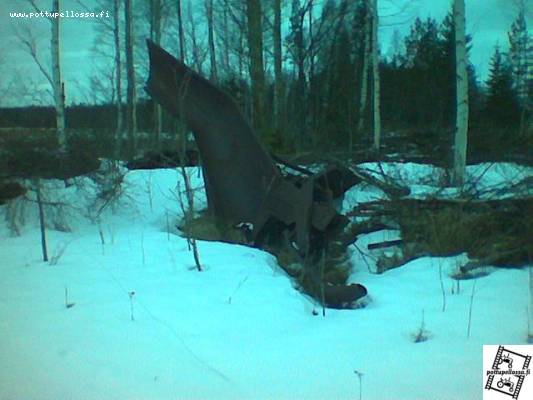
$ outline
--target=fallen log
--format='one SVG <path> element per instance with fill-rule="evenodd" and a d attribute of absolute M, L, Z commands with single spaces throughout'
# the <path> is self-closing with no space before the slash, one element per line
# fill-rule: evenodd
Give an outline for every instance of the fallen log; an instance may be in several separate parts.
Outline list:
<path fill-rule="evenodd" d="M 383 241 L 381 242 L 371 243 L 367 245 L 368 250 L 372 250 L 397 246 L 403 244 L 403 240 L 399 239 L 395 240 Z"/>

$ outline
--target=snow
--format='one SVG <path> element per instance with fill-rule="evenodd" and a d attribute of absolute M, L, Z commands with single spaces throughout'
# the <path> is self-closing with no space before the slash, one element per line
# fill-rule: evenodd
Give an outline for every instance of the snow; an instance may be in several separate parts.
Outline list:
<path fill-rule="evenodd" d="M 174 170 L 130 171 L 124 179 L 124 192 L 117 204 L 96 217 L 92 206 L 97 203 L 95 183 L 87 178 L 78 178 L 75 185 L 65 188 L 63 181 L 46 183 L 47 200 L 62 200 L 71 233 L 47 229 L 50 255 L 65 249 L 55 265 L 42 262 L 36 206 L 26 203 L 26 222 L 19 236 L 13 236 L 2 218 L 0 230 L 0 399 L 359 399 L 359 379 L 355 372 L 362 373 L 362 399 L 480 399 L 482 395 L 482 344 L 525 343 L 527 332 L 528 279 L 526 269 L 487 269 L 487 276 L 458 283 L 449 277 L 467 257 L 421 258 L 380 275 L 375 274 L 375 255 L 365 253 L 367 243 L 398 238 L 398 231 L 381 231 L 360 237 L 350 250 L 355 267 L 350 281 L 363 283 L 370 291 L 366 307 L 355 310 L 326 310 L 326 318 L 311 312 L 319 307 L 293 288 L 292 282 L 276 264 L 275 257 L 257 249 L 216 242 L 197 242 L 204 271 L 198 273 L 185 239 L 177 235 L 174 226 L 181 213 L 178 198 L 180 175 Z M 420 193 L 435 188 L 430 178 L 439 176 L 433 167 L 411 164 L 385 165 L 389 172 L 403 175 L 410 186 L 420 184 Z M 511 164 L 468 167 L 471 175 L 485 171 L 481 180 L 493 185 L 506 178 L 532 174 Z M 361 185 L 347 193 L 344 206 L 383 197 L 379 190 Z M 206 207 L 201 178 L 195 169 L 190 169 L 198 209 Z M 415 344 L 413 339 L 423 322 L 428 340 Z"/>
<path fill-rule="evenodd" d="M 531 182 L 525 184 L 513 193 L 502 193 L 508 188 L 533 177 L 533 167 L 520 165 L 513 163 L 484 163 L 467 166 L 466 171 L 465 185 L 461 188 L 443 187 L 443 183 L 446 182 L 446 170 L 435 166 L 415 163 L 373 163 L 362 163 L 358 167 L 378 179 L 385 177 L 404 186 L 409 188 L 411 192 L 408 198 L 420 198 L 431 197 L 441 199 L 460 197 L 485 199 L 496 198 L 533 196 L 533 186 Z M 375 188 L 362 183 L 355 186 L 345 194 L 345 200 L 343 206 L 344 213 L 351 210 L 357 203 L 383 199 L 387 198 L 386 194 Z"/>

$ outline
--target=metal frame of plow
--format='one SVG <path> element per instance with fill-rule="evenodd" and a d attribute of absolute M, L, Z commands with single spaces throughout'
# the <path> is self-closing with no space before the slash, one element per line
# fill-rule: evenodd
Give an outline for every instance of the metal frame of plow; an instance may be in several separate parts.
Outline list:
<path fill-rule="evenodd" d="M 328 232 L 335 230 L 344 223 L 346 218 L 335 211 L 332 200 L 332 191 L 326 187 L 328 173 L 297 180 L 286 179 L 263 146 L 231 97 L 151 41 L 147 40 L 150 64 L 150 69 L 146 90 L 153 99 L 167 109 L 170 114 L 184 122 L 193 133 L 201 156 L 208 201 L 216 218 L 235 226 L 241 223 L 251 223 L 254 244 L 259 245 L 258 240 L 267 224 L 272 219 L 283 223 L 292 236 L 291 241 L 295 242 L 300 253 L 306 256 L 314 251 L 322 251 L 321 246 L 310 239 L 313 234 L 327 237 Z"/>

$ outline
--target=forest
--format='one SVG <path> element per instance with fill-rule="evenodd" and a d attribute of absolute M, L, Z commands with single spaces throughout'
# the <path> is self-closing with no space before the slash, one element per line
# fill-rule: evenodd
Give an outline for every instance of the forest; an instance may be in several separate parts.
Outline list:
<path fill-rule="evenodd" d="M 285 2 L 256 2 L 250 10 L 243 1 L 209 1 L 200 8 L 200 17 L 181 2 L 137 1 L 132 13 L 131 56 L 134 70 L 127 72 L 128 61 L 124 28 L 125 11 L 112 1 L 101 1 L 95 9 L 120 8 L 113 22 L 107 21 L 98 24 L 91 56 L 104 59 L 91 77 L 86 103 L 66 105 L 62 123 L 66 129 L 91 131 L 102 140 L 105 132 L 107 150 L 116 144 L 116 132 L 121 132 L 125 148 L 132 152 L 134 138 L 140 135 L 141 146 L 135 153 L 158 148 L 163 137 L 175 136 L 175 122 L 149 98 L 143 89 L 147 71 L 147 56 L 143 38 L 150 37 L 222 88 L 235 99 L 271 151 L 289 155 L 305 152 L 325 153 L 332 152 L 350 153 L 367 149 L 376 135 L 383 136 L 382 145 L 390 153 L 400 143 L 414 143 L 435 162 L 447 166 L 455 125 L 455 28 L 452 11 L 442 20 L 415 18 L 405 38 L 395 32 L 390 49 L 385 56 L 378 43 L 372 46 L 372 24 L 377 24 L 365 1 Z M 528 33 L 524 11 L 519 10 L 508 32 L 509 45 L 507 52 L 495 45 L 490 61 L 489 76 L 481 82 L 472 64 L 468 63 L 468 120 L 469 154 L 476 160 L 491 158 L 501 160 L 524 156 L 524 143 L 532 144 L 528 104 L 531 94 L 530 49 L 527 44 Z M 54 128 L 56 124 L 54 107 L 33 106 L 27 113 L 25 108 L 1 108 L 0 127 Z M 194 24 L 207 24 L 208 39 L 199 38 Z M 378 100 L 374 99 L 375 74 L 380 79 Z M 20 40 L 31 48 L 36 43 L 22 33 Z M 377 52 L 377 72 L 372 71 L 373 51 Z M 465 45 L 468 54 L 471 38 L 467 35 Z M 132 154 L 127 152 L 120 157 L 127 158 Z M 133 117 L 128 110 L 134 107 Z"/>

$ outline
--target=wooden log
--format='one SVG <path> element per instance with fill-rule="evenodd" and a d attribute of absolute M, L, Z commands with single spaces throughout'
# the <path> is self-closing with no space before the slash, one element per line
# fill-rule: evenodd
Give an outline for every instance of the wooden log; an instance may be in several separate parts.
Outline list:
<path fill-rule="evenodd" d="M 379 242 L 373 243 L 368 244 L 367 247 L 370 251 L 371 250 L 396 246 L 403 244 L 403 240 L 402 239 L 398 239 L 396 240 L 392 240 Z"/>

